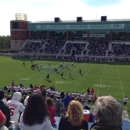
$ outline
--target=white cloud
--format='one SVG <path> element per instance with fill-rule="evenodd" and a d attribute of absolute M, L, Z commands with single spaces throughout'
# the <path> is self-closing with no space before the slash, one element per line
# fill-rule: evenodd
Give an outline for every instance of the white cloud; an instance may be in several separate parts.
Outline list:
<path fill-rule="evenodd" d="M 10 20 L 14 20 L 15 18 L 15 13 L 23 13 L 27 14 L 29 22 L 30 21 L 46 21 L 50 20 L 53 21 L 54 19 L 54 17 L 59 17 L 63 20 L 76 20 L 76 17 L 81 16 L 82 16 L 84 20 L 90 20 L 100 19 L 100 17 L 105 15 L 109 19 L 130 19 L 130 7 L 129 9 L 130 1 L 128 0 L 123 0 L 123 2 L 115 5 L 106 6 L 102 6 L 98 7 L 90 6 L 82 2 L 80 1 L 82 0 L 17 0 L 13 0 L 8 3 L 8 0 L 2 1 L 0 0 L 0 14 L 1 18 L 0 25 L 0 35 L 10 35 Z"/>

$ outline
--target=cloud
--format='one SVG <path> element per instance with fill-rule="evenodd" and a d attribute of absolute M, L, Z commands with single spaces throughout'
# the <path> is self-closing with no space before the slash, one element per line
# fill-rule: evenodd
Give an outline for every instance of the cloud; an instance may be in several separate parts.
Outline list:
<path fill-rule="evenodd" d="M 83 17 L 84 20 L 93 20 L 100 19 L 100 17 L 105 15 L 109 19 L 126 19 L 130 18 L 130 15 L 129 0 L 113 0 L 113 4 L 112 4 L 111 0 L 98 0 L 98 3 L 96 2 L 97 0 L 51 0 L 4 0 L 0 0 L 0 14 L 1 18 L 0 31 L 0 35 L 5 35 L 10 34 L 10 20 L 14 20 L 15 18 L 15 13 L 23 13 L 27 14 L 28 20 L 31 21 L 54 21 L 54 17 L 60 17 L 62 21 L 63 20 L 76 20 L 76 17 L 80 16 Z M 93 6 L 88 3 L 91 1 L 95 1 L 97 4 L 102 1 L 107 3 L 107 7 L 106 5 L 98 6 Z"/>

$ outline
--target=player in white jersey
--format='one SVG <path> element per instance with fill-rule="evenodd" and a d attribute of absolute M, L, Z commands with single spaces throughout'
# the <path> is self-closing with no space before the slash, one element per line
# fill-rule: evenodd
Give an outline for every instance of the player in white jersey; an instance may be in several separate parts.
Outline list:
<path fill-rule="evenodd" d="M 69 70 L 68 76 L 71 77 L 72 72 L 70 71 Z"/>
<path fill-rule="evenodd" d="M 125 96 L 123 101 L 123 105 L 127 105 L 128 98 L 126 97 L 128 96 Z"/>
<path fill-rule="evenodd" d="M 16 91 L 14 92 L 17 92 L 19 91 L 19 87 L 15 86 L 14 87 L 13 89 Z"/>
<path fill-rule="evenodd" d="M 7 89 L 7 94 L 11 94 L 10 93 L 11 88 L 8 84 Z"/>
<path fill-rule="evenodd" d="M 28 94 L 30 95 L 32 90 L 29 86 L 27 89 Z"/>
<path fill-rule="evenodd" d="M 71 65 L 72 66 L 75 64 L 72 62 Z"/>
<path fill-rule="evenodd" d="M 25 108 L 21 102 L 20 104 L 20 101 L 22 97 L 22 96 L 20 92 L 15 92 L 13 95 L 12 100 L 9 100 L 7 103 L 8 108 L 9 106 L 10 111 L 11 121 L 17 121 L 18 123 L 20 114 L 21 113 L 23 112 Z"/>

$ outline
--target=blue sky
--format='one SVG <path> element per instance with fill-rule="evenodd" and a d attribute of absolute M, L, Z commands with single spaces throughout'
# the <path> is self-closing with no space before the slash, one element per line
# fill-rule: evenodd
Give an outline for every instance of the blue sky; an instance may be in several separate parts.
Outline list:
<path fill-rule="evenodd" d="M 90 6 L 100 7 L 98 6 L 107 6 L 119 4 L 120 3 L 124 1 L 122 0 L 83 0 L 81 1 Z"/>
<path fill-rule="evenodd" d="M 18 13 L 23 13 L 27 14 L 27 19 L 30 21 L 53 21 L 54 19 L 54 17 L 60 17 L 62 21 L 63 20 L 76 20 L 76 17 L 81 16 L 82 16 L 84 20 L 93 20 L 100 19 L 100 17 L 105 15 L 109 19 L 130 19 L 130 0 L 0 0 L 0 14 L 1 18 L 0 25 L 0 35 L 10 35 L 10 20 L 15 20 L 15 14 Z"/>

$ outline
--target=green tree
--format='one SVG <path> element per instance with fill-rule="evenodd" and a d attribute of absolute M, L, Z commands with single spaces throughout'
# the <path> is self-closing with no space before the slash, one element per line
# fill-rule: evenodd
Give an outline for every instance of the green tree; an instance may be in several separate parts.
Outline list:
<path fill-rule="evenodd" d="M 0 49 L 4 49 L 8 48 L 9 50 L 10 46 L 10 36 L 8 35 L 6 36 L 0 36 Z"/>

